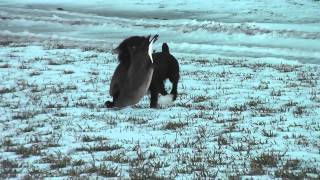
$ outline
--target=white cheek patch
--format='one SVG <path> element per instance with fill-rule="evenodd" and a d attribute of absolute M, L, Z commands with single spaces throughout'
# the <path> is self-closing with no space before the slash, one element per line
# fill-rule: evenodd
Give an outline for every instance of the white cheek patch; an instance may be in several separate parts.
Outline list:
<path fill-rule="evenodd" d="M 148 50 L 148 54 L 150 58 L 152 64 L 154 62 L 153 59 L 152 55 L 153 51 L 153 44 L 154 40 L 152 40 L 149 45 Z"/>

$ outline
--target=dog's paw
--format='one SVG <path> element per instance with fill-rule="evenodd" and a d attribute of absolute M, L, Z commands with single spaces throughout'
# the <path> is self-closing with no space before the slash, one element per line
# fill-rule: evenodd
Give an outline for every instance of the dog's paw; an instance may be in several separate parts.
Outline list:
<path fill-rule="evenodd" d="M 160 108 L 158 104 L 150 104 L 150 108 L 155 109 L 159 109 Z"/>
<path fill-rule="evenodd" d="M 159 105 L 164 106 L 169 106 L 173 105 L 173 95 L 171 94 L 168 95 L 160 96 L 158 100 Z"/>
<path fill-rule="evenodd" d="M 158 109 L 160 107 L 156 106 L 150 106 L 150 108 L 154 109 Z"/>
<path fill-rule="evenodd" d="M 109 108 L 113 108 L 114 107 L 114 103 L 110 101 L 106 101 L 105 104 L 106 107 Z"/>

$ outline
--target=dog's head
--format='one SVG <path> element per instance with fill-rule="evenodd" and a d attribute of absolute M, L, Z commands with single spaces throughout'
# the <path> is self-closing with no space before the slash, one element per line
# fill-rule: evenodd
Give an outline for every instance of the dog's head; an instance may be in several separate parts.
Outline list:
<path fill-rule="evenodd" d="M 148 55 L 153 62 L 152 55 L 149 53 L 152 52 L 152 47 L 153 43 L 157 40 L 158 36 L 159 35 L 156 35 L 152 37 L 150 36 L 133 36 L 126 39 L 120 43 L 118 47 L 113 50 L 113 52 L 118 54 L 118 58 L 119 62 L 125 64 L 130 65 L 130 63 L 134 58 L 132 57 L 139 55 Z"/>

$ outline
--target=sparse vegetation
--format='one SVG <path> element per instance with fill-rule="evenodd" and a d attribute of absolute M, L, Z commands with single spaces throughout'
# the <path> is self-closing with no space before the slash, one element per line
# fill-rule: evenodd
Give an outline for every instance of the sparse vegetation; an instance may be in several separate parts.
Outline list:
<path fill-rule="evenodd" d="M 96 144 L 92 146 L 86 147 L 84 147 L 76 148 L 77 151 L 86 151 L 90 152 L 101 151 L 112 151 L 117 150 L 123 148 L 119 145 L 115 144 L 111 145 L 104 142 L 102 142 L 97 144 Z"/>
<path fill-rule="evenodd" d="M 64 70 L 63 73 L 66 74 L 73 74 L 75 72 L 72 70 Z"/>
<path fill-rule="evenodd" d="M 196 67 L 183 69 L 179 96 L 173 106 L 150 110 L 148 95 L 135 107 L 123 109 L 106 109 L 103 104 L 108 97 L 108 86 L 110 82 L 111 70 L 116 63 L 114 56 L 108 53 L 98 53 L 98 49 L 88 48 L 68 54 L 63 51 L 52 48 L 41 50 L 44 56 L 22 57 L 15 51 L 24 51 L 23 47 L 11 51 L 1 63 L 2 82 L 9 82 L 0 86 L 0 155 L 0 179 L 13 178 L 29 179 L 58 178 L 83 179 L 97 178 L 148 179 L 168 179 L 181 178 L 204 179 L 247 178 L 264 176 L 269 178 L 300 179 L 318 179 L 320 172 L 316 167 L 320 162 L 318 150 L 319 112 L 319 77 L 320 68 L 315 65 L 301 65 L 253 63 L 246 59 L 240 60 L 218 58 L 208 59 L 193 59 L 193 57 L 179 57 L 182 67 L 190 65 Z M 312 153 L 312 160 L 294 155 L 299 152 Z M 21 64 L 28 68 L 21 68 Z M 15 70 L 16 73 L 7 73 Z"/>
<path fill-rule="evenodd" d="M 169 122 L 165 125 L 163 129 L 168 130 L 176 130 L 180 128 L 182 128 L 188 125 L 189 124 L 179 121 L 181 122 Z"/>
<path fill-rule="evenodd" d="M 0 94 L 12 93 L 16 91 L 16 88 L 12 87 L 10 88 L 4 87 L 0 87 Z"/>
<path fill-rule="evenodd" d="M 26 147 L 22 145 L 20 145 L 14 148 L 12 148 L 8 151 L 10 151 L 17 153 L 15 154 L 22 155 L 22 158 L 26 158 L 30 156 L 36 156 L 41 154 L 41 146 L 37 145 L 31 145 L 30 147 Z"/>
<path fill-rule="evenodd" d="M 18 173 L 19 173 L 17 169 L 19 168 L 19 164 L 15 160 L 3 159 L 5 160 L 0 160 L 0 178 L 12 178 L 16 177 Z"/>
<path fill-rule="evenodd" d="M 271 93 L 271 96 L 281 96 L 282 95 L 281 90 L 277 90 L 273 89 Z"/>
<path fill-rule="evenodd" d="M 11 66 L 7 63 L 5 64 L 0 64 L 0 68 L 9 68 Z"/>
<path fill-rule="evenodd" d="M 91 137 L 86 135 L 82 137 L 82 141 L 85 142 L 90 142 L 99 141 L 108 140 L 108 138 L 103 137 L 99 136 L 95 137 Z"/>
<path fill-rule="evenodd" d="M 280 159 L 280 156 L 278 154 L 274 153 L 264 153 L 259 156 L 258 156 L 251 161 L 251 172 L 252 174 L 256 174 L 261 175 L 265 173 L 265 168 L 268 167 L 276 167 L 277 164 Z"/>

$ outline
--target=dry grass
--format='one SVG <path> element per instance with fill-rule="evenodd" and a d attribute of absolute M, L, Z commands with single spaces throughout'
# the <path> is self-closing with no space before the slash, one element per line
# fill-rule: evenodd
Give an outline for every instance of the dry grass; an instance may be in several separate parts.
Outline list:
<path fill-rule="evenodd" d="M 319 152 L 320 126 L 318 121 L 320 100 L 319 83 L 320 68 L 316 65 L 297 65 L 254 63 L 247 60 L 238 60 L 217 58 L 209 59 L 186 57 L 178 57 L 181 64 L 181 82 L 179 86 L 179 97 L 173 106 L 155 110 L 149 108 L 149 97 L 144 98 L 137 106 L 121 110 L 107 109 L 102 105 L 108 97 L 108 89 L 111 74 L 117 62 L 112 55 L 90 47 L 79 50 L 60 50 L 65 46 L 53 45 L 46 50 L 41 49 L 45 55 L 27 58 L 17 55 L 15 51 L 23 51 L 25 47 L 13 49 L 0 64 L 0 72 L 17 72 L 0 76 L 1 80 L 9 83 L 0 85 L 0 179 L 10 178 L 33 179 L 54 178 L 87 179 L 93 178 L 170 179 L 178 178 L 187 179 L 226 179 L 257 178 L 264 176 L 269 178 L 300 179 L 318 179 L 320 172 L 317 166 L 320 162 Z M 294 155 L 297 151 L 312 156 L 312 159 Z M 23 63 L 17 59 L 26 59 Z"/>

